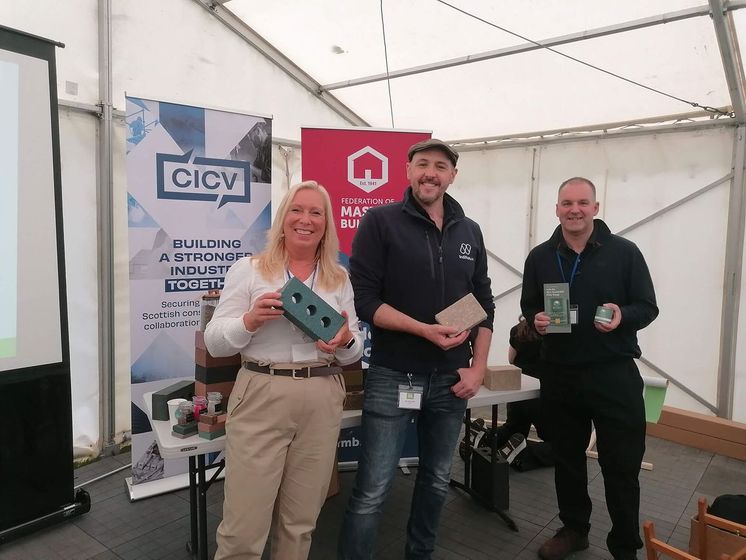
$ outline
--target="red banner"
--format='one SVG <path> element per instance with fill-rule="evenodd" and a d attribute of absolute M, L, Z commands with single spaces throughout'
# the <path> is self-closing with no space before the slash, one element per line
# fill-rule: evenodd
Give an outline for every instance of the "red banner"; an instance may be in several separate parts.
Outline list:
<path fill-rule="evenodd" d="M 352 242 L 361 218 L 368 208 L 401 200 L 404 191 L 408 185 L 406 174 L 407 151 L 412 144 L 430 138 L 432 134 L 425 132 L 409 132 L 390 130 L 373 130 L 365 128 L 331 129 L 303 128 L 301 132 L 302 150 L 302 176 L 304 180 L 315 180 L 324 186 L 330 195 L 342 253 L 350 255 Z"/>

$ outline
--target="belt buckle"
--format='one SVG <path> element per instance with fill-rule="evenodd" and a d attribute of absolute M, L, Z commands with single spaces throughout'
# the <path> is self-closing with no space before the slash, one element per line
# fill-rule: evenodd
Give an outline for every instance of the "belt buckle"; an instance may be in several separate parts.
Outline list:
<path fill-rule="evenodd" d="M 312 367 L 308 366 L 307 367 L 299 369 L 292 369 L 291 371 L 291 375 L 294 380 L 299 380 L 306 379 L 311 377 L 311 368 Z M 303 372 L 304 368 L 306 370 L 306 374 L 305 376 L 301 375 L 296 375 L 296 372 Z"/>

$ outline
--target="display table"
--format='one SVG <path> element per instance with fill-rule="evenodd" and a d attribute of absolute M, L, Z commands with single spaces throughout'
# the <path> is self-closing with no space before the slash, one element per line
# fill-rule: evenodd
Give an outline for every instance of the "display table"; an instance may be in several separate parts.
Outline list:
<path fill-rule="evenodd" d="M 207 511 L 206 498 L 207 490 L 223 469 L 225 465 L 224 460 L 207 466 L 205 456 L 210 453 L 223 451 L 225 447 L 225 435 L 210 441 L 199 437 L 197 434 L 183 439 L 172 436 L 171 422 L 152 420 L 152 391 L 143 395 L 144 404 L 162 457 L 166 459 L 188 458 L 189 468 L 190 526 L 190 540 L 187 544 L 187 549 L 200 560 L 207 560 Z M 207 470 L 215 470 L 208 481 L 207 477 Z"/>
<path fill-rule="evenodd" d="M 210 441 L 195 435 L 182 439 L 173 436 L 170 422 L 150 419 L 150 423 L 162 457 L 170 459 L 179 458 L 189 458 L 189 485 L 191 528 L 190 540 L 186 547 L 200 560 L 207 560 L 206 494 L 209 487 L 224 468 L 224 460 L 207 466 L 205 456 L 210 453 L 223 451 L 225 446 L 225 435 Z M 497 405 L 506 403 L 537 398 L 539 394 L 539 381 L 531 377 L 522 375 L 522 389 L 509 391 L 491 391 L 482 386 L 476 395 L 468 401 L 465 422 L 470 420 L 470 409 L 488 406 L 492 406 L 493 426 L 496 421 Z M 341 428 L 349 428 L 360 424 L 361 410 L 345 410 L 342 415 Z M 452 485 L 474 495 L 470 482 L 469 462 L 467 461 L 465 472 L 464 484 L 451 480 Z M 143 395 L 144 404 L 149 418 L 152 418 L 152 391 Z M 497 511 L 514 530 L 516 525 L 503 511 Z M 208 480 L 207 470 L 216 470 Z"/>

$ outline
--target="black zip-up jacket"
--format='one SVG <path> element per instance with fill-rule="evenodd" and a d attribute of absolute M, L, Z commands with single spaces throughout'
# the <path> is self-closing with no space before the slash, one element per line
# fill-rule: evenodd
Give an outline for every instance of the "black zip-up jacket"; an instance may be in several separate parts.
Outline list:
<path fill-rule="evenodd" d="M 634 243 L 612 233 L 603 221 L 595 219 L 593 232 L 580 258 L 570 290 L 570 304 L 579 306 L 579 321 L 569 334 L 548 334 L 543 337 L 541 356 L 546 362 L 567 365 L 598 363 L 627 358 L 639 358 L 641 354 L 636 333 L 654 320 L 659 313 L 651 277 L 643 255 Z M 568 282 L 578 253 L 567 247 L 559 225 L 550 239 L 531 250 L 525 262 L 521 307 L 524 316 L 532 323 L 537 312 L 544 311 L 543 284 Z M 599 332 L 593 325 L 596 307 L 605 303 L 615 303 L 621 308 L 622 321 L 616 329 L 608 333 Z M 559 267 L 558 254 L 562 267 L 562 273 Z"/>
<path fill-rule="evenodd" d="M 350 261 L 350 275 L 355 294 L 355 306 L 360 319 L 370 324 L 372 335 L 371 363 L 400 371 L 416 373 L 452 372 L 459 368 L 469 366 L 472 353 L 469 341 L 446 352 L 424 338 L 403 332 L 384 329 L 373 325 L 373 317 L 377 309 L 384 303 L 421 322 L 434 324 L 436 314 L 468 293 L 472 292 L 487 313 L 487 319 L 479 325 L 492 329 L 494 306 L 487 270 L 487 258 L 481 231 L 476 223 L 465 216 L 461 207 L 449 194 L 444 195 L 444 224 L 441 232 L 417 202 L 408 187 L 401 202 L 369 209 L 364 216 L 354 239 Z"/>

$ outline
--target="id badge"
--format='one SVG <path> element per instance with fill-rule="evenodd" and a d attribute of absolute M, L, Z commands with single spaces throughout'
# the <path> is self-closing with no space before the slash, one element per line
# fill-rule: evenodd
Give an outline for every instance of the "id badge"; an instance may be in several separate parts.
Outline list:
<path fill-rule="evenodd" d="M 401 384 L 398 387 L 399 396 L 398 407 L 404 409 L 420 410 L 421 406 L 423 391 L 423 387 L 421 386 Z"/>
<path fill-rule="evenodd" d="M 293 344 L 291 348 L 292 356 L 292 362 L 297 363 L 312 362 L 318 360 L 317 347 L 315 343 L 307 343 L 303 344 Z"/>
<path fill-rule="evenodd" d="M 570 324 L 573 325 L 578 324 L 579 316 L 579 306 L 577 305 L 570 305 L 569 310 L 570 320 Z"/>

